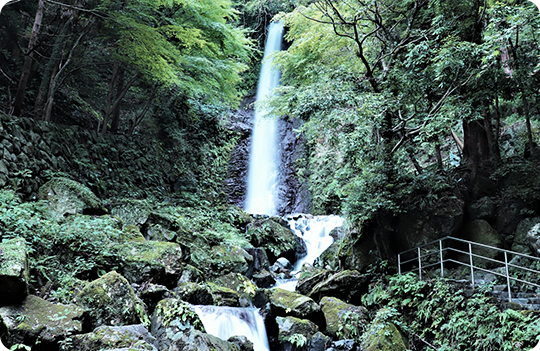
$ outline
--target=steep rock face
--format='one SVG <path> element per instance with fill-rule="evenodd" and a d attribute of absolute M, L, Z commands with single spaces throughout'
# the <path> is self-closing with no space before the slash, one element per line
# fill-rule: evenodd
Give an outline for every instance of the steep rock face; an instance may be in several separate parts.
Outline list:
<path fill-rule="evenodd" d="M 10 305 L 14 305 L 23 301 L 28 294 L 29 270 L 26 243 L 24 239 L 19 238 L 9 240 L 0 244 L 0 306 Z"/>

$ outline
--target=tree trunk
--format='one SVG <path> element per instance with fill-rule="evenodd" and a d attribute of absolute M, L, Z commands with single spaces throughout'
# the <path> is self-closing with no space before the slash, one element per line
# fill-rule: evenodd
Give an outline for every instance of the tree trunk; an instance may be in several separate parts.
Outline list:
<path fill-rule="evenodd" d="M 38 7 L 28 47 L 28 51 L 25 57 L 22 71 L 18 86 L 14 104 L 14 110 L 13 114 L 16 116 L 20 116 L 26 87 L 31 71 L 31 68 L 33 60 L 34 51 L 36 44 L 44 12 L 44 0 L 39 0 Z"/>
<path fill-rule="evenodd" d="M 114 89 L 118 75 L 118 62 L 115 61 L 114 63 L 112 75 L 110 80 L 108 93 L 104 111 L 103 122 L 101 133 L 105 133 L 107 129 L 108 119 L 108 115 L 109 117 L 112 103 L 112 98 L 114 93 Z"/>
<path fill-rule="evenodd" d="M 463 159 L 465 163 L 471 171 L 469 183 L 472 198 L 474 199 L 491 194 L 494 190 L 494 184 L 489 178 L 490 173 L 494 165 L 486 131 L 484 128 L 484 120 L 475 120 L 477 121 L 463 122 L 464 138 Z"/>
<path fill-rule="evenodd" d="M 113 117 L 111 123 L 111 130 L 110 128 L 111 133 L 117 133 L 118 131 L 120 115 L 121 105 L 121 101 L 116 107 L 113 112 Z M 119 71 L 118 78 L 117 88 L 116 91 L 117 91 L 116 98 L 120 97 L 122 93 L 123 86 L 124 84 L 125 70 L 122 66 Z"/>

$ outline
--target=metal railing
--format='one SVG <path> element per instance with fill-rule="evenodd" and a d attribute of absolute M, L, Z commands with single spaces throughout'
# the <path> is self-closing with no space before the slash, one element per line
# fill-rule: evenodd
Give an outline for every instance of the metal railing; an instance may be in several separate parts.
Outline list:
<path fill-rule="evenodd" d="M 404 251 L 398 254 L 398 271 L 400 275 L 409 272 L 418 270 L 419 275 L 419 279 L 422 280 L 422 271 L 434 266 L 440 266 L 441 273 L 441 277 L 444 277 L 444 264 L 449 262 L 468 267 L 470 270 L 472 287 L 474 288 L 475 284 L 474 274 L 475 270 L 487 272 L 506 279 L 509 301 L 512 302 L 512 297 L 510 285 L 511 280 L 535 287 L 540 288 L 539 284 L 521 279 L 517 278 L 511 273 L 509 268 L 512 267 L 522 271 L 540 275 L 540 271 L 514 263 L 509 260 L 509 256 L 520 257 L 540 262 L 540 258 L 524 254 L 466 240 L 448 236 L 437 240 L 433 241 L 409 250 Z M 504 267 L 505 274 L 499 272 L 474 265 L 473 258 L 475 258 L 499 264 Z M 473 247 L 478 247 L 493 250 L 504 255 L 504 261 L 499 260 L 481 255 L 473 252 Z M 444 258 L 444 253 L 448 251 L 469 256 L 468 262 L 459 261 L 452 258 Z M 438 254 L 438 261 L 429 263 L 423 265 L 421 259 Z M 443 247 L 443 243 L 458 243 L 462 248 L 468 246 L 468 252 L 458 248 L 449 246 Z M 402 261 L 403 257 L 410 253 L 414 253 L 413 258 Z M 414 267 L 406 271 L 402 271 L 402 266 L 406 266 L 408 263 Z M 421 253 L 422 249 L 427 250 L 427 253 Z M 431 246 L 435 246 L 435 249 L 427 249 Z"/>

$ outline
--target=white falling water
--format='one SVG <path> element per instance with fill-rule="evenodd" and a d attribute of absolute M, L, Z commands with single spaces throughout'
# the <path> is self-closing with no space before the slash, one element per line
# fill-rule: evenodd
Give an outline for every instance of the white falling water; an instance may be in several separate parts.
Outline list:
<path fill-rule="evenodd" d="M 330 233 L 334 229 L 343 225 L 344 221 L 342 217 L 334 215 L 324 216 L 298 215 L 290 215 L 285 217 L 291 229 L 295 234 L 303 239 L 306 244 L 307 250 L 307 255 L 298 259 L 294 264 L 293 274 L 296 275 L 300 273 L 302 266 L 306 263 L 313 264 L 318 257 L 332 244 L 334 240 Z M 283 289 L 294 291 L 298 280 L 297 278 L 278 280 L 276 286 Z"/>
<path fill-rule="evenodd" d="M 194 311 L 197 313 L 203 324 L 207 333 L 216 336 L 223 340 L 228 340 L 231 336 L 240 335 L 244 335 L 253 343 L 254 351 L 269 351 L 269 346 L 264 322 L 262 316 L 258 313 L 258 309 L 252 308 L 227 307 L 219 306 L 193 306 Z"/>
<path fill-rule="evenodd" d="M 276 144 L 277 122 L 273 117 L 266 117 L 267 111 L 256 104 L 248 173 L 247 193 L 245 209 L 248 213 L 257 214 L 275 215 L 277 211 L 279 170 L 278 149 Z M 272 64 L 271 54 L 281 49 L 283 27 L 282 23 L 273 23 L 269 26 L 262 67 L 259 79 L 256 101 L 261 101 L 270 96 L 275 88 L 279 85 L 280 73 Z"/>

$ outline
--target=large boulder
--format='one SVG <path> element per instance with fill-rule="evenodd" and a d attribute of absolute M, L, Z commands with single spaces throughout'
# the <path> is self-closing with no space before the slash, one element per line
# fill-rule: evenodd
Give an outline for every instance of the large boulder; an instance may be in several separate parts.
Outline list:
<path fill-rule="evenodd" d="M 163 300 L 158 303 L 151 317 L 151 333 L 157 340 L 159 350 L 169 350 L 174 341 L 180 338 L 184 337 L 184 333 L 190 330 L 196 330 L 205 332 L 204 326 L 198 315 L 194 312 L 189 304 L 182 300 L 169 298 Z"/>
<path fill-rule="evenodd" d="M 302 268 L 299 279 L 295 288 L 296 291 L 304 295 L 308 295 L 312 291 L 315 286 L 328 278 L 334 271 L 324 269 L 316 268 L 306 263 Z"/>
<path fill-rule="evenodd" d="M 358 341 L 361 335 L 359 333 L 367 323 L 367 311 L 365 308 L 348 304 L 334 297 L 325 297 L 320 300 L 320 305 L 326 321 L 326 332 L 327 334 L 340 339 L 353 339 Z"/>
<path fill-rule="evenodd" d="M 65 215 L 74 214 L 102 214 L 106 213 L 101 200 L 87 187 L 77 182 L 67 178 L 59 177 L 55 177 L 39 188 L 39 199 L 48 201 L 50 211 L 53 217 L 58 220 L 62 220 Z"/>
<path fill-rule="evenodd" d="M 300 294 L 279 288 L 267 290 L 271 307 L 275 314 L 283 316 L 288 315 L 294 316 L 300 318 L 308 318 L 316 313 L 320 311 L 320 307 L 315 301 L 308 297 Z"/>
<path fill-rule="evenodd" d="M 259 219 L 251 223 L 247 227 L 247 235 L 249 236 L 251 244 L 256 247 L 260 247 L 264 248 L 269 258 L 270 262 L 275 262 L 277 258 L 284 257 L 293 263 L 296 259 L 296 236 L 288 227 L 287 223 L 283 220 L 279 218 L 272 218 L 268 219 Z"/>
<path fill-rule="evenodd" d="M 540 223 L 540 217 L 533 218 L 527 218 L 523 220 L 518 224 L 515 235 L 511 250 L 529 255 L 533 253 L 528 240 L 527 236 L 530 230 L 536 225 Z"/>
<path fill-rule="evenodd" d="M 141 227 L 146 223 L 152 211 L 152 206 L 147 200 L 129 199 L 122 199 L 114 202 L 113 206 L 111 210 L 111 215 L 121 218 L 125 225 L 135 225 Z"/>
<path fill-rule="evenodd" d="M 178 335 L 166 350 L 169 351 L 238 351 L 240 350 L 239 346 L 235 343 L 223 340 L 215 336 L 196 330 L 189 330 Z"/>
<path fill-rule="evenodd" d="M 123 260 L 122 273 L 125 278 L 132 283 L 141 283 L 146 282 L 152 279 L 152 282 L 160 284 L 169 285 L 174 284 L 181 275 L 183 270 L 182 264 L 182 250 L 179 244 L 169 242 L 149 241 L 143 242 L 129 242 L 122 245 L 119 251 L 119 253 Z"/>
<path fill-rule="evenodd" d="M 13 344 L 26 343 L 24 344 L 33 343 L 38 340 L 43 345 L 52 345 L 72 334 L 82 333 L 83 329 L 83 320 L 85 316 L 85 310 L 79 306 L 73 305 L 54 304 L 39 297 L 29 294 L 20 306 L 8 306 L 0 308 L 0 315 L 6 322 Z"/>
<path fill-rule="evenodd" d="M 320 300 L 322 296 L 332 296 L 349 301 L 359 297 L 362 293 L 367 291 L 369 282 L 367 276 L 362 274 L 355 270 L 345 270 L 337 273 L 331 274 L 324 280 L 316 284 L 308 294 L 308 296 L 316 300 L 316 301 Z"/>
<path fill-rule="evenodd" d="M 362 345 L 362 350 L 369 351 L 404 351 L 408 350 L 408 342 L 402 334 L 392 322 L 387 321 L 380 317 L 385 311 L 384 309 L 379 311 L 376 318 L 374 319 L 366 333 L 366 337 Z"/>
<path fill-rule="evenodd" d="M 208 288 L 205 284 L 201 284 L 189 282 L 179 284 L 173 291 L 177 294 L 178 298 L 184 301 L 194 305 L 213 305 L 214 301 L 213 297 Z"/>
<path fill-rule="evenodd" d="M 16 305 L 22 302 L 26 297 L 28 293 L 29 271 L 26 243 L 25 239 L 17 238 L 0 243 L 0 306 L 11 305 Z"/>
<path fill-rule="evenodd" d="M 213 247 L 210 252 L 210 263 L 213 272 L 219 272 L 219 275 L 224 275 L 232 272 L 244 274 L 249 270 L 250 262 L 254 259 L 245 250 L 240 247 L 231 245 L 218 245 Z"/>
<path fill-rule="evenodd" d="M 490 246 L 497 248 L 503 248 L 504 244 L 504 238 L 492 228 L 488 222 L 482 219 L 478 219 L 468 223 L 464 227 L 465 235 L 464 239 L 477 243 Z M 493 259 L 500 253 L 497 250 L 486 248 L 476 245 L 472 245 L 472 253 Z M 466 261 L 468 263 L 468 257 Z"/>
<path fill-rule="evenodd" d="M 104 350 L 125 348 L 127 350 L 145 350 L 158 351 L 156 340 L 142 324 L 134 325 L 113 327 L 109 326 L 103 326 L 96 328 L 93 332 L 84 334 L 75 335 L 71 336 L 69 342 L 65 341 L 61 343 L 60 351 L 85 351 Z"/>
<path fill-rule="evenodd" d="M 233 290 L 237 292 L 240 296 L 242 298 L 248 301 L 252 299 L 255 295 L 258 289 L 257 285 L 252 281 L 245 276 L 238 273 L 229 273 L 229 274 L 213 279 L 212 282 L 219 286 L 225 287 Z"/>
<path fill-rule="evenodd" d="M 100 278 L 87 284 L 75 298 L 73 302 L 85 308 L 89 311 L 89 323 L 92 330 L 103 325 L 118 326 L 135 324 L 148 323 L 148 317 L 146 313 L 146 307 L 142 301 L 136 296 L 133 289 L 125 278 L 113 270 Z"/>
<path fill-rule="evenodd" d="M 532 248 L 533 252 L 536 256 L 540 256 L 540 223 L 538 223 L 530 228 L 527 234 L 526 238 L 529 243 L 531 248 Z"/>
<path fill-rule="evenodd" d="M 301 319 L 290 316 L 286 317 L 277 317 L 276 321 L 278 325 L 278 342 L 286 349 L 298 349 L 308 344 L 308 341 L 319 331 L 317 325 L 310 321 L 305 319 Z"/>
<path fill-rule="evenodd" d="M 0 313 L 0 342 L 4 345 L 10 346 L 11 344 L 11 338 L 8 327 L 4 320 L 4 319 Z"/>

